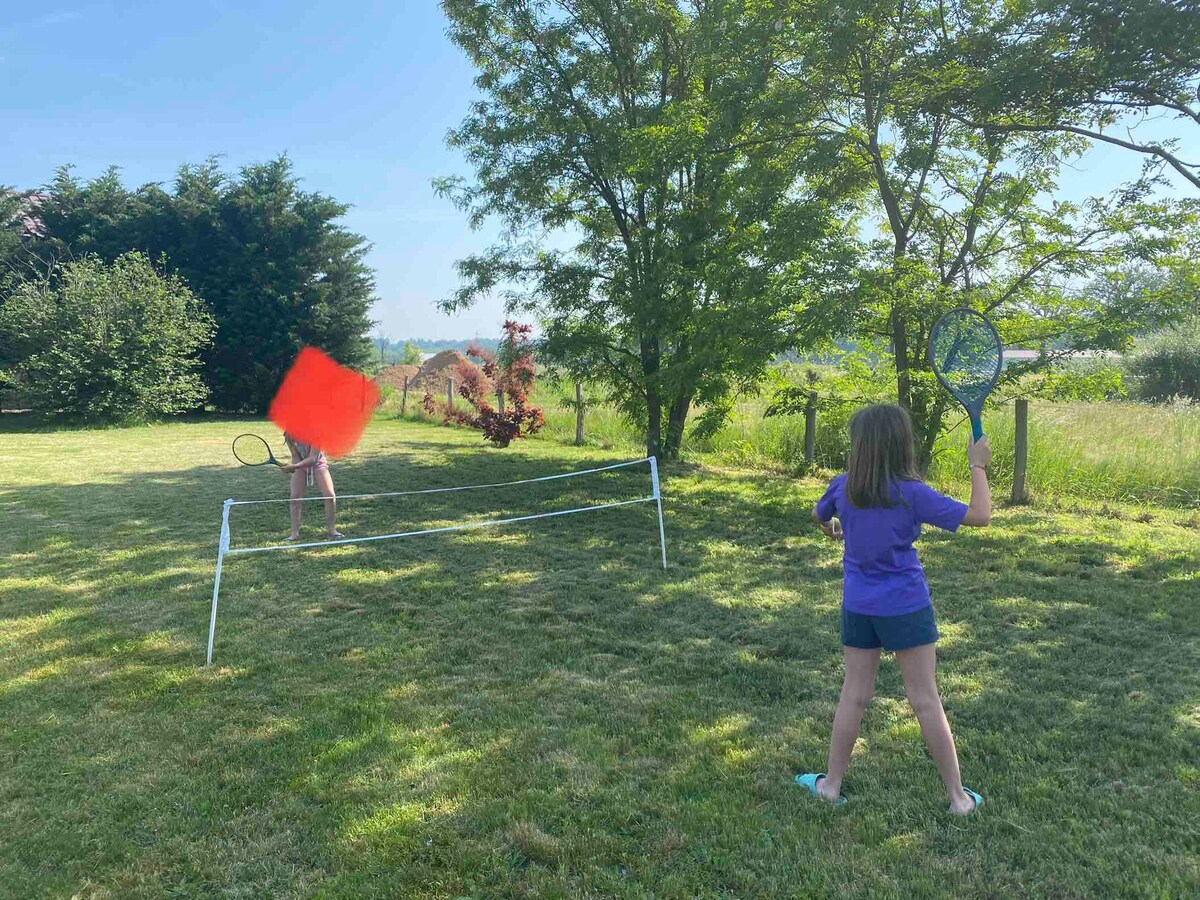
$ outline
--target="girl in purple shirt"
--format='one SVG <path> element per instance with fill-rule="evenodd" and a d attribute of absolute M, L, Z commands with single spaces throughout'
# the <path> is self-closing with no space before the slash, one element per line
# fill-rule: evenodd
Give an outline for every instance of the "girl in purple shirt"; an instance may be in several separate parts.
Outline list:
<path fill-rule="evenodd" d="M 969 505 L 950 498 L 923 484 L 916 464 L 912 427 L 907 413 L 899 405 L 881 404 L 860 409 L 850 420 L 851 448 L 847 473 L 834 479 L 813 512 L 825 535 L 844 542 L 844 595 L 842 617 L 845 678 L 833 726 L 827 772 L 798 775 L 795 781 L 835 805 L 847 802 L 840 791 L 866 708 L 873 696 L 881 649 L 896 652 L 909 702 L 918 716 L 923 736 L 949 793 L 952 814 L 967 815 L 980 806 L 984 798 L 962 785 L 955 745 L 936 684 L 936 642 L 938 635 L 927 579 L 913 544 L 926 524 L 953 532 L 963 525 L 982 527 L 990 523 L 991 498 L 985 469 L 992 459 L 986 437 L 968 447 L 972 487 Z"/>

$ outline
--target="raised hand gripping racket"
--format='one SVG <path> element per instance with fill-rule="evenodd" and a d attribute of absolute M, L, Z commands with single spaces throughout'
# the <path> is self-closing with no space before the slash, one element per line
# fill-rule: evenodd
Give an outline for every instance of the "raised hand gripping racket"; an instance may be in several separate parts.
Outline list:
<path fill-rule="evenodd" d="M 985 316 L 969 308 L 955 308 L 941 317 L 932 329 L 929 344 L 929 357 L 936 376 L 942 384 L 966 409 L 971 420 L 974 440 L 978 442 L 983 436 L 981 417 L 984 403 L 996 385 L 1002 368 L 1003 347 L 997 330 Z"/>
<path fill-rule="evenodd" d="M 272 464 L 280 467 L 284 464 L 275 458 L 267 441 L 257 435 L 248 433 L 237 436 L 233 442 L 233 453 L 240 463 L 249 466 L 258 466 Z"/>

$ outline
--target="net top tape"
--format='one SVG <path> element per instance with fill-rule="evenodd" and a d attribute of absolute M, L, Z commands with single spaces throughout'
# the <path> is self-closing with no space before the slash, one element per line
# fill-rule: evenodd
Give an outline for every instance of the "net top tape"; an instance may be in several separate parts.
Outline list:
<path fill-rule="evenodd" d="M 301 543 L 289 543 L 250 548 L 234 548 L 221 551 L 227 555 L 233 555 L 257 553 L 273 551 L 287 551 L 367 542 L 468 530 L 547 518 L 560 517 L 590 511 L 601 510 L 652 502 L 659 498 L 652 496 L 597 505 L 515 517 L 396 533 Z"/>
<path fill-rule="evenodd" d="M 339 495 L 336 499 L 369 499 L 466 491 L 505 487 L 556 480 L 608 471 L 648 463 L 650 457 L 584 470 L 515 481 L 391 492 Z M 227 500 L 227 506 L 254 505 L 280 503 L 325 501 L 325 496 L 307 496 L 300 498 L 278 498 L 247 500 Z"/>

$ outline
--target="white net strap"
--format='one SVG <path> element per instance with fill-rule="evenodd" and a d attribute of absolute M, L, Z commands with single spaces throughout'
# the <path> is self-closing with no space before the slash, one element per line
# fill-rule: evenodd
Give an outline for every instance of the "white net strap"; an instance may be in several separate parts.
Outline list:
<path fill-rule="evenodd" d="M 657 497 L 653 496 L 565 510 L 471 523 L 397 533 L 302 543 L 289 543 L 253 548 L 230 549 L 226 551 L 227 555 L 294 550 L 306 548 L 323 547 L 383 540 L 466 530 L 560 516 L 656 501 Z"/>
<path fill-rule="evenodd" d="M 506 482 L 378 493 L 338 495 L 337 500 L 360 499 L 368 499 L 455 492 L 505 487 L 549 481 L 598 473 L 648 463 L 650 458 L 644 458 L 585 470 Z M 278 498 L 232 501 L 231 506 L 316 501 L 326 500 L 324 496 L 310 496 L 299 498 Z"/>

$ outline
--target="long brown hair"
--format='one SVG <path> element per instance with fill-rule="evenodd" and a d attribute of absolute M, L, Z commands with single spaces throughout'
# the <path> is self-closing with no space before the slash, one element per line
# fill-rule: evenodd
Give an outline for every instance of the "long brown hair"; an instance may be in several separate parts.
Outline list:
<path fill-rule="evenodd" d="M 857 508 L 893 507 L 899 494 L 896 481 L 918 481 L 922 479 L 917 465 L 911 420 L 903 408 L 894 404 L 877 404 L 858 409 L 849 420 L 851 446 L 848 463 L 847 495 L 851 503 Z"/>

